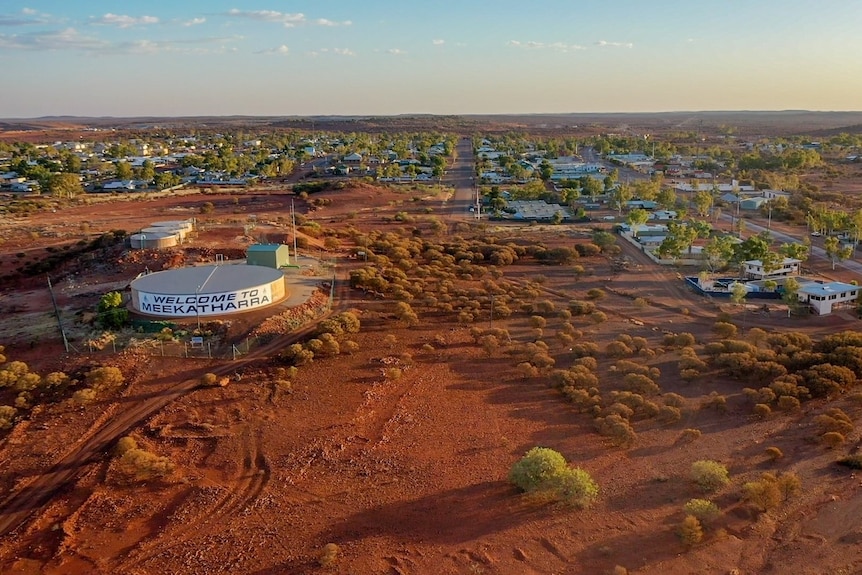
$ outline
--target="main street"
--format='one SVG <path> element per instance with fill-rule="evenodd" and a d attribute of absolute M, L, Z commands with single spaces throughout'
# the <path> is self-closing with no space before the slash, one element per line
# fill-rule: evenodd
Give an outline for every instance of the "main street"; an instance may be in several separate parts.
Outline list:
<path fill-rule="evenodd" d="M 447 171 L 443 181 L 454 188 L 453 196 L 448 200 L 449 218 L 459 218 L 467 215 L 470 207 L 475 204 L 475 172 L 474 155 L 472 141 L 469 137 L 461 137 L 456 146 L 456 158 L 452 165 Z"/>

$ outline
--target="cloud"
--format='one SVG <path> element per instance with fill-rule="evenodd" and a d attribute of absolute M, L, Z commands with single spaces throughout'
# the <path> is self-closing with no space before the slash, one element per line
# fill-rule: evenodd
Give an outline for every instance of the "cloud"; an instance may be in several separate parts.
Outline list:
<path fill-rule="evenodd" d="M 0 48 L 34 51 L 73 50 L 93 52 L 102 50 L 111 44 L 90 36 L 83 36 L 72 27 L 57 31 L 39 32 L 17 35 L 8 35 L 0 34 Z"/>
<path fill-rule="evenodd" d="M 6 15 L 0 14 L 0 26 L 21 26 L 43 24 L 50 22 L 53 18 L 48 14 L 40 13 L 36 10 L 28 8 L 23 8 L 20 13 L 25 16 Z"/>
<path fill-rule="evenodd" d="M 552 50 L 561 52 L 565 52 L 585 50 L 586 48 L 583 46 L 575 44 L 568 44 L 561 42 L 547 43 L 532 41 L 523 42 L 516 40 L 510 40 L 507 44 L 508 46 L 522 49 L 537 50 Z"/>
<path fill-rule="evenodd" d="M 268 10 L 244 11 L 236 9 L 231 9 L 226 14 L 227 16 L 269 22 L 280 23 L 285 27 L 289 28 L 306 22 L 306 18 L 304 14 L 300 13 L 284 13 L 276 11 Z"/>
<path fill-rule="evenodd" d="M 407 52 L 401 49 L 397 48 L 391 48 L 385 51 L 388 54 L 397 56 L 406 55 Z"/>
<path fill-rule="evenodd" d="M 247 11 L 236 9 L 232 9 L 222 14 L 229 17 L 249 19 L 259 21 L 278 23 L 282 24 L 285 28 L 290 28 L 300 25 L 309 24 L 327 27 L 350 26 L 353 24 L 350 20 L 340 21 L 336 21 L 324 18 L 318 18 L 310 22 L 303 13 L 288 13 L 270 10 L 263 10 Z"/>
<path fill-rule="evenodd" d="M 108 56 L 120 54 L 150 54 L 162 52 L 170 52 L 195 54 L 222 53 L 228 50 L 227 44 L 240 40 L 240 36 L 228 37 L 212 37 L 165 41 L 139 40 L 135 41 L 109 42 L 95 37 L 83 35 L 73 28 L 68 28 L 63 30 L 15 35 L 0 35 L 0 49 L 31 51 L 74 51 L 101 56 Z M 218 48 L 209 48 L 213 44 L 218 44 Z"/>
<path fill-rule="evenodd" d="M 440 46 L 445 44 L 445 40 L 441 39 L 434 39 L 433 41 L 432 39 L 432 44 L 436 46 Z"/>
<path fill-rule="evenodd" d="M 629 48 L 633 48 L 633 43 L 629 42 L 611 42 L 603 40 L 599 40 L 594 44 L 600 47 L 610 47 Z"/>
<path fill-rule="evenodd" d="M 345 26 L 351 26 L 353 21 L 348 20 L 340 22 L 330 20 L 323 18 L 319 18 L 314 21 L 314 24 L 322 26 L 330 27 Z"/>
<path fill-rule="evenodd" d="M 206 22 L 206 18 L 202 17 L 198 17 L 182 22 L 182 26 L 189 27 L 194 26 L 202 24 Z"/>
<path fill-rule="evenodd" d="M 134 17 L 126 15 L 120 15 L 108 13 L 100 17 L 91 17 L 89 22 L 99 25 L 107 25 L 116 26 L 120 28 L 127 28 L 140 25 L 149 25 L 159 23 L 159 18 L 152 16 L 146 16 Z"/>
<path fill-rule="evenodd" d="M 288 55 L 290 51 L 288 46 L 284 45 L 277 46 L 278 47 L 266 50 L 255 52 L 255 54 L 278 55 Z"/>

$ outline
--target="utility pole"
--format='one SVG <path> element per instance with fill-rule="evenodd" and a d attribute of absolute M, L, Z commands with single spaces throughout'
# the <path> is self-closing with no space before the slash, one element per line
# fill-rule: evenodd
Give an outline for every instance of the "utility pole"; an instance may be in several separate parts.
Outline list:
<path fill-rule="evenodd" d="M 50 294 L 56 317 L 58 322 L 58 326 L 63 340 L 65 350 L 68 354 L 70 345 L 66 336 L 64 328 L 60 314 L 51 282 L 48 275 L 47 281 Z"/>

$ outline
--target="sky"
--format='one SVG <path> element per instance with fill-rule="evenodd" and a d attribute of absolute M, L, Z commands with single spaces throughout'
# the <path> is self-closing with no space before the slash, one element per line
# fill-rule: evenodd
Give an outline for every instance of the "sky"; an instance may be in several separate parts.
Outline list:
<path fill-rule="evenodd" d="M 63 115 L 104 117 L 245 115 L 260 116 L 443 114 L 497 114 L 735 110 L 862 110 L 862 0 L 438 0 L 422 2 L 383 0 L 149 0 L 145 2 L 89 0 L 0 0 L 0 118 L 23 118 Z"/>

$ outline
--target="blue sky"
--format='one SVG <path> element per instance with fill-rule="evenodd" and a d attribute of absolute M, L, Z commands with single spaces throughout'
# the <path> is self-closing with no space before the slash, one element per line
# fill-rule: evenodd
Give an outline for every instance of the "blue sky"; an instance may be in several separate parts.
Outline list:
<path fill-rule="evenodd" d="M 0 66 L 4 74 L 0 118 L 52 115 L 112 116 L 249 115 L 348 115 L 609 112 L 701 110 L 861 110 L 862 101 L 862 0 L 530 0 L 438 0 L 431 2 L 324 0 L 257 1 L 185 0 L 134 2 L 61 0 L 0 1 Z"/>

